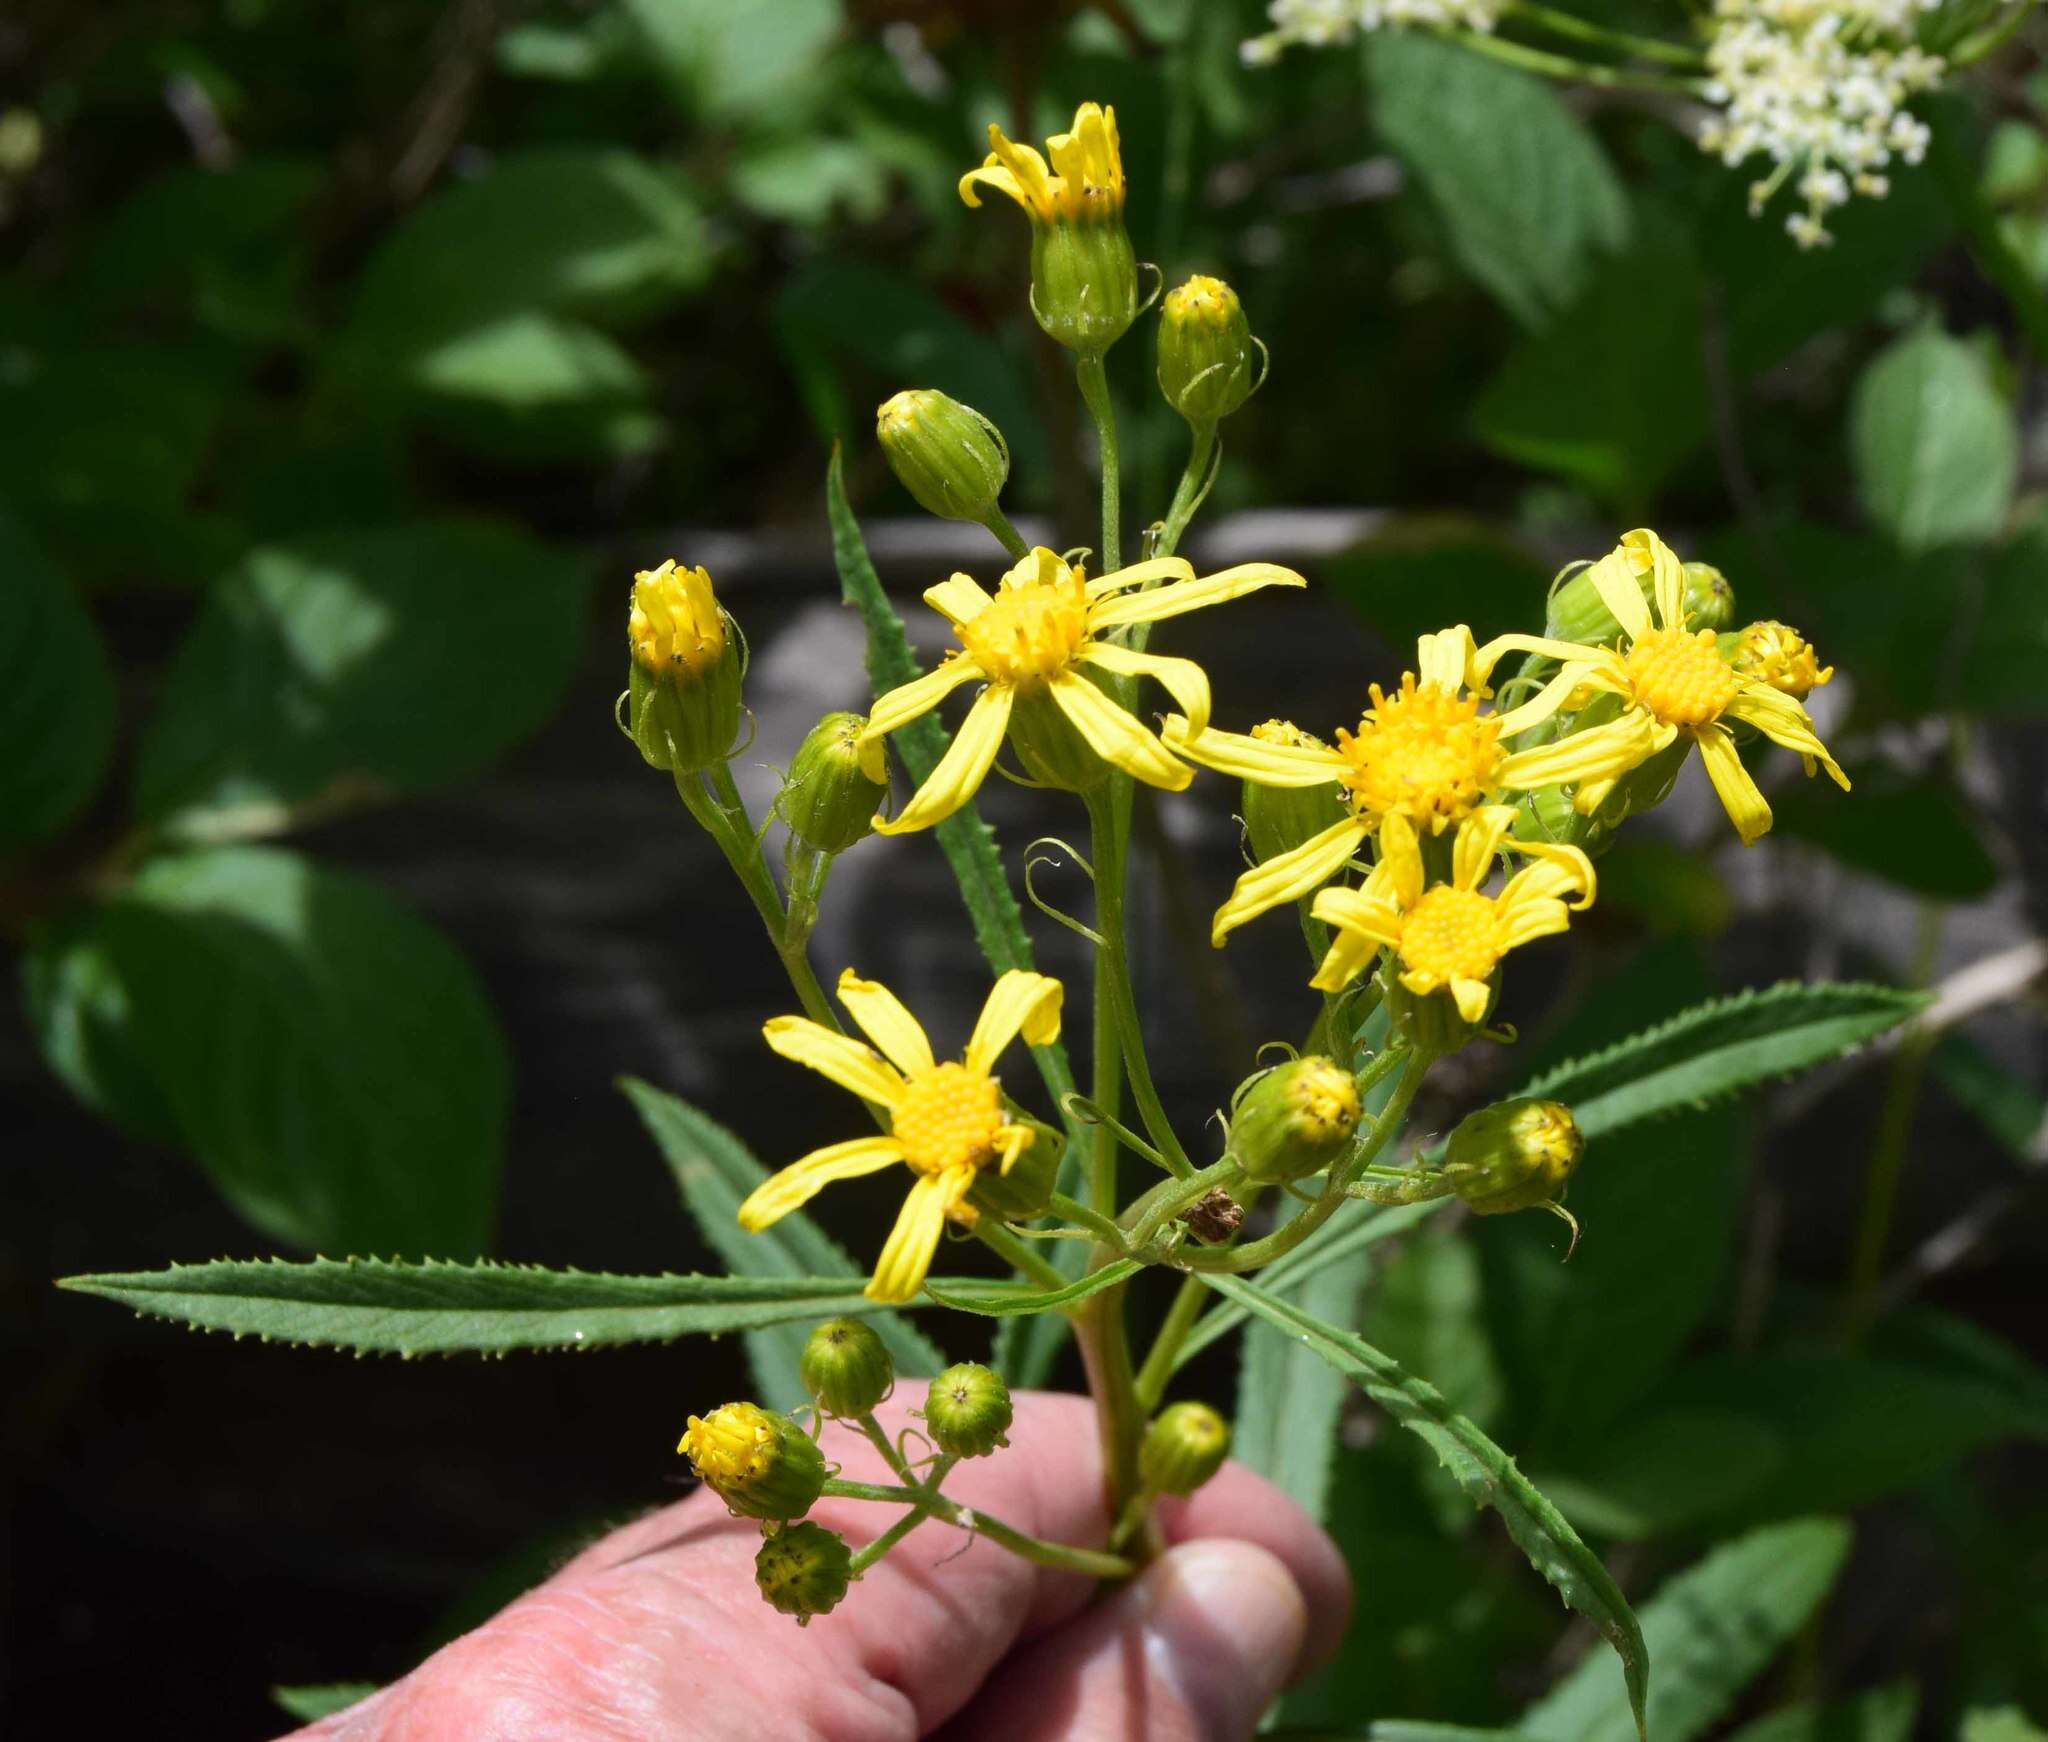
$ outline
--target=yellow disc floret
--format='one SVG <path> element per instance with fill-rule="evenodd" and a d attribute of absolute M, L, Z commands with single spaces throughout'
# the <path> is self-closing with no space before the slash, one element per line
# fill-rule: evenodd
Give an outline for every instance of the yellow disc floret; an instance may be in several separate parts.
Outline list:
<path fill-rule="evenodd" d="M 1310 1068 L 1295 1073 L 1288 1085 L 1293 1114 L 1302 1137 L 1317 1143 L 1347 1137 L 1357 1124 L 1361 1108 L 1353 1074 L 1326 1059 L 1314 1059 Z"/>
<path fill-rule="evenodd" d="M 1018 585 L 1007 581 L 977 615 L 957 627 L 962 647 L 992 682 L 1011 685 L 1021 690 L 1043 685 L 1066 670 L 1089 639 L 1088 602 L 1082 570 L 1056 563 Z"/>
<path fill-rule="evenodd" d="M 1352 764 L 1340 777 L 1358 814 L 1375 818 L 1398 813 L 1434 833 L 1462 819 L 1485 802 L 1503 760 L 1498 721 L 1480 715 L 1478 700 L 1433 683 L 1418 684 L 1413 674 L 1404 674 L 1399 692 L 1389 697 L 1377 684 L 1370 689 L 1371 702 L 1356 734 L 1339 729 L 1338 749 Z"/>
<path fill-rule="evenodd" d="M 701 676 L 721 659 L 728 643 L 724 617 L 715 598 L 710 577 L 704 566 L 682 571 L 671 558 L 655 570 L 636 574 L 629 617 L 629 638 L 634 658 L 650 672 Z"/>
<path fill-rule="evenodd" d="M 1791 626 L 1770 619 L 1752 623 L 1739 633 L 1733 656 L 1734 669 L 1796 700 L 1802 700 L 1814 689 L 1831 681 L 1834 667 L 1821 667 L 1810 644 Z"/>
<path fill-rule="evenodd" d="M 1497 967 L 1500 952 L 1494 900 L 1485 895 L 1446 884 L 1428 888 L 1404 918 L 1398 950 L 1404 965 L 1415 973 L 1443 982 L 1458 980 L 1485 981 Z"/>
<path fill-rule="evenodd" d="M 1660 724 L 1673 727 L 1696 727 L 1716 720 L 1741 691 L 1737 676 L 1720 654 L 1715 634 L 1707 630 L 1653 629 L 1637 637 L 1627 651 L 1625 662 L 1635 701 Z"/>
<path fill-rule="evenodd" d="M 950 1060 L 910 1074 L 895 1104 L 891 1125 L 909 1166 L 921 1173 L 937 1176 L 958 1168 L 979 1168 L 993 1157 L 1005 1119 L 999 1086 L 994 1079 Z"/>
<path fill-rule="evenodd" d="M 714 1485 L 745 1482 L 759 1475 L 776 1454 L 775 1418 L 757 1405 L 743 1402 L 720 1406 L 704 1417 L 690 1416 L 678 1449 L 688 1457 L 702 1479 Z"/>

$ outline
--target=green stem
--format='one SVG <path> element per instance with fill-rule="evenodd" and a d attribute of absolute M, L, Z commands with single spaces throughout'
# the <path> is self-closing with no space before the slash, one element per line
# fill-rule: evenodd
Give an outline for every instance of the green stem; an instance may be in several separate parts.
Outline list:
<path fill-rule="evenodd" d="M 1120 470 L 1116 420 L 1101 356 L 1083 356 L 1076 361 L 1076 372 L 1079 389 L 1097 430 L 1101 466 L 1102 574 L 1112 573 L 1122 567 L 1120 551 Z"/>
<path fill-rule="evenodd" d="M 1199 1277 L 1189 1275 L 1183 1279 L 1137 1375 L 1135 1389 L 1140 1408 L 1148 1415 L 1156 1410 L 1173 1371 L 1178 1353 L 1206 1306 L 1209 1290 Z"/>
<path fill-rule="evenodd" d="M 827 1497 L 846 1498 L 887 1503 L 921 1504 L 930 1498 L 922 1487 L 914 1484 L 899 1485 L 870 1483 L 831 1477 L 824 1482 L 820 1493 Z"/>
<path fill-rule="evenodd" d="M 1132 1204 L 1123 1214 L 1122 1224 L 1127 1230 L 1125 1240 L 1134 1250 L 1143 1248 L 1180 1214 L 1216 1188 L 1228 1189 L 1242 1180 L 1242 1167 L 1234 1157 L 1227 1155 L 1206 1168 L 1161 1182 Z"/>
<path fill-rule="evenodd" d="M 953 1502 L 927 1486 L 901 1486 L 856 1482 L 832 1477 L 823 1484 L 822 1495 L 912 1506 L 920 1514 L 987 1537 L 1020 1557 L 1036 1564 L 1075 1572 L 1098 1579 L 1124 1580 L 1138 1570 L 1134 1562 L 1123 1556 L 1050 1542 L 1021 1531 L 982 1511 Z"/>
<path fill-rule="evenodd" d="M 998 505 L 992 504 L 985 519 L 982 523 L 998 540 L 1013 559 L 1021 559 L 1028 554 L 1030 547 L 1017 531 Z"/>
<path fill-rule="evenodd" d="M 1216 442 L 1216 425 L 1212 423 L 1193 426 L 1190 455 L 1163 523 L 1155 554 L 1165 556 L 1174 554 L 1187 526 L 1206 494 L 1205 486 Z"/>
<path fill-rule="evenodd" d="M 1452 31 L 1443 33 L 1470 51 L 1546 76 L 1605 88 L 1632 89 L 1699 97 L 1705 84 L 1703 78 L 1678 76 L 1596 65 L 1485 33 L 1469 31 Z"/>
<path fill-rule="evenodd" d="M 884 1532 L 852 1556 L 849 1569 L 850 1577 L 857 1579 L 908 1535 L 931 1517 L 932 1513 L 920 1508 L 914 1508 L 908 1511 Z"/>
<path fill-rule="evenodd" d="M 930 1482 L 921 1482 L 908 1466 L 897 1447 L 873 1415 L 870 1413 L 859 1418 L 856 1424 L 901 1481 L 912 1487 L 929 1486 Z"/>
<path fill-rule="evenodd" d="M 1041 1257 L 1007 1228 L 990 1216 L 984 1215 L 977 1221 L 973 1230 L 975 1236 L 1006 1262 L 1047 1291 L 1068 1288 L 1074 1280 Z"/>
<path fill-rule="evenodd" d="M 1137 1399 L 1124 1310 L 1125 1287 L 1116 1287 L 1091 1297 L 1074 1322 L 1090 1392 L 1095 1402 L 1102 1456 L 1106 1509 L 1110 1518 L 1116 1518 L 1138 1486 L 1137 1453 L 1145 1417 Z M 1108 1248 L 1097 1248 L 1091 1270 L 1107 1259 Z"/>
<path fill-rule="evenodd" d="M 1123 1238 L 1122 1230 L 1113 1219 L 1100 1215 L 1091 1207 L 1056 1191 L 1050 1199 L 1048 1207 L 1053 1213 L 1075 1224 L 1077 1228 L 1086 1229 L 1097 1241 L 1107 1245 L 1121 1245 Z"/>
<path fill-rule="evenodd" d="M 1611 30 L 1590 21 L 1532 0 L 1509 0 L 1503 15 L 1522 18 L 1554 35 L 1593 43 L 1620 53 L 1697 71 L 1703 63 L 1697 50 L 1661 39 Z"/>
<path fill-rule="evenodd" d="M 1122 1059 L 1145 1128 L 1171 1173 L 1185 1180 L 1194 1170 L 1167 1117 L 1151 1075 L 1131 982 L 1123 898 L 1127 834 L 1118 825 L 1112 792 L 1104 785 L 1085 794 L 1091 820 L 1096 929 L 1103 940 L 1097 952 L 1097 987 L 1108 987 L 1109 1016 L 1120 1043 Z M 1097 1208 L 1113 1210 L 1097 1193 Z"/>

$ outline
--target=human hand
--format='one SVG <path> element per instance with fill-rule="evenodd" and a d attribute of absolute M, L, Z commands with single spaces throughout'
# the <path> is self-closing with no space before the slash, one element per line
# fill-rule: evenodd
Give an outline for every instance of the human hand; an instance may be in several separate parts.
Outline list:
<path fill-rule="evenodd" d="M 759 1597 L 752 1569 L 760 1534 L 704 1490 L 608 1536 L 488 1622 L 361 1704 L 298 1733 L 293 1742 L 644 1742 L 706 1737 L 751 1742 L 904 1742 L 935 1735 L 984 1742 L 1245 1742 L 1272 1697 L 1332 1653 L 1349 1619 L 1349 1578 L 1334 1545 L 1288 1497 L 1234 1463 L 1189 1499 L 1160 1505 L 1168 1551 L 1122 1591 L 1091 1605 L 1091 1581 L 1024 1561 L 990 1543 L 928 1521 L 868 1572 L 835 1611 L 800 1628 Z M 945 1492 L 1032 1534 L 1070 1545 L 1099 1546 L 1107 1535 L 1092 1409 L 1081 1397 L 1019 1393 L 1009 1450 L 955 1467 Z M 860 1546 L 894 1520 L 893 1508 L 828 1498 L 809 1514 Z M 857 1433 L 831 1422 L 821 1443 L 850 1480 L 891 1480 L 878 1454 Z M 892 1434 L 907 1426 L 923 1387 L 905 1383 L 877 1415 Z"/>

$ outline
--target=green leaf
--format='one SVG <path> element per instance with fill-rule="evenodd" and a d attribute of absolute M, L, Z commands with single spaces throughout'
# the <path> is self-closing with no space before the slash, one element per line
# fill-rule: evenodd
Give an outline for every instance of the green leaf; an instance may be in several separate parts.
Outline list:
<path fill-rule="evenodd" d="M 1931 1071 L 1944 1090 L 1979 1121 L 2013 1159 L 2030 1168 L 2048 1161 L 2048 1103 L 2034 1083 L 2012 1071 L 1961 1033 L 1952 1030 L 1942 1036 L 1929 1058 Z"/>
<path fill-rule="evenodd" d="M 1436 1389 L 1357 1337 L 1320 1322 L 1241 1278 L 1220 1274 L 1203 1277 L 1206 1283 L 1285 1333 L 1297 1337 L 1357 1384 L 1399 1423 L 1428 1443 L 1474 1504 L 1497 1509 L 1521 1551 L 1571 1608 L 1591 1620 L 1617 1652 L 1636 1733 L 1647 1740 L 1644 1718 L 1650 1656 L 1634 1614 L 1602 1564 L 1552 1504 L 1518 1470 L 1513 1459 L 1467 1418 L 1455 1412 Z M 1569 1742 L 1588 1742 L 1576 1734 Z"/>
<path fill-rule="evenodd" d="M 145 817 L 192 835 L 283 825 L 290 807 L 331 797 L 414 790 L 472 775 L 547 719 L 580 658 L 588 586 L 579 564 L 516 532 L 475 523 L 439 521 L 329 533 L 254 551 L 216 586 L 166 676 L 161 705 L 141 748 L 137 806 Z"/>
<path fill-rule="evenodd" d="M 878 1311 L 853 1283 L 841 1278 L 763 1278 L 690 1275 L 614 1275 L 505 1264 L 322 1258 L 298 1264 L 278 1260 L 218 1261 L 144 1273 L 93 1275 L 62 1279 L 60 1286 L 116 1301 L 143 1316 L 274 1342 L 404 1357 L 527 1350 L 570 1350 L 728 1333 L 790 1321 Z"/>
<path fill-rule="evenodd" d="M 1774 804 L 1774 831 L 1821 846 L 1844 864 L 1937 900 L 1974 900 L 1992 891 L 1998 880 L 1998 868 L 1982 838 L 1978 822 L 1969 804 L 1946 782 L 1926 779 L 1909 783 L 1888 781 L 1880 771 L 1857 769 L 1853 802 L 1829 802 L 1841 796 L 1806 782 Z"/>
<path fill-rule="evenodd" d="M 1709 430 L 1709 399 L 1702 353 L 1702 293 L 1695 249 L 1683 227 L 1647 206 L 1638 210 L 1626 269 L 1596 272 L 1585 291 L 1541 333 L 1526 337 L 1480 396 L 1473 413 L 1476 433 L 1488 447 L 1512 460 L 1562 475 L 1627 511 L 1648 502 Z"/>
<path fill-rule="evenodd" d="M 1446 622 L 1467 622 L 1482 641 L 1540 614 L 1550 573 L 1481 523 L 1460 518 L 1405 517 L 1375 532 L 1369 541 L 1320 565 L 1318 581 L 1336 591 L 1391 643 L 1402 648 Z"/>
<path fill-rule="evenodd" d="M 1377 128 L 1408 168 L 1441 218 L 1451 254 L 1523 326 L 1537 330 L 1579 298 L 1599 272 L 1625 276 L 1614 257 L 1629 241 L 1630 215 L 1624 190 L 1597 141 L 1544 81 L 1419 32 L 1382 32 L 1367 37 L 1365 61 Z"/>
<path fill-rule="evenodd" d="M 363 1681 L 271 1687 L 271 1698 L 287 1715 L 305 1722 L 311 1722 L 343 1711 L 378 1691 L 378 1683 Z"/>
<path fill-rule="evenodd" d="M 627 1077 L 619 1083 L 666 1160 L 689 1212 L 708 1243 L 735 1275 L 768 1279 L 834 1278 L 853 1288 L 865 1280 L 862 1271 L 805 1210 L 794 1211 L 760 1233 L 747 1233 L 737 1222 L 737 1207 L 771 1173 L 735 1135 L 688 1103 L 641 1080 Z M 789 1409 L 805 1401 L 797 1366 L 812 1325 L 808 1322 L 748 1333 L 747 1347 L 763 1403 Z M 912 1377 L 935 1377 L 947 1364 L 944 1354 L 900 1315 L 868 1304 L 864 1311 L 888 1345 L 899 1372 Z"/>
<path fill-rule="evenodd" d="M 1828 1595 L 1852 1541 L 1848 1526 L 1831 1519 L 1808 1519 L 1772 1526 L 1731 1542 L 1664 1584 L 1642 1611 L 1642 1632 L 1659 1670 L 1648 1708 L 1649 1732 L 1659 1742 L 1691 1742 L 1720 1717 Z M 1538 1742 L 1623 1742 L 1641 1729 L 1641 1709 L 1633 1715 L 1612 1665 L 1601 1655 L 1589 1655 L 1562 1683 L 1521 1717 L 1517 1727 Z"/>
<path fill-rule="evenodd" d="M 283 851 L 238 846 L 156 858 L 100 906 L 34 941 L 30 965 L 31 1012 L 48 1060 L 96 1110 L 146 1133 L 168 1136 L 196 1156 L 237 1211 L 273 1237 L 314 1249 L 470 1255 L 484 1248 L 493 1219 L 510 1087 L 504 1040 L 472 969 L 446 938 L 367 883 Z"/>
<path fill-rule="evenodd" d="M 712 119 L 744 123 L 773 113 L 799 99 L 843 22 L 839 0 L 779 0 L 773 5 L 734 4 L 732 0 L 626 0 L 627 10 L 643 31 L 658 63 L 690 105 Z"/>
<path fill-rule="evenodd" d="M 116 697 L 111 666 L 93 623 L 64 578 L 53 569 L 23 525 L 0 510 L 0 849 L 46 838 L 70 820 L 98 787 L 113 747 Z"/>
<path fill-rule="evenodd" d="M 970 1285 L 963 1288 L 936 1286 L 928 1282 L 925 1288 L 940 1305 L 985 1316 L 1004 1318 L 1060 1310 L 1129 1279 L 1145 1267 L 1135 1259 L 1118 1259 L 1057 1290 L 1041 1290 L 1004 1283 Z"/>
<path fill-rule="evenodd" d="M 1977 1708 L 1965 1713 L 1959 1733 L 1959 1742 L 2048 1742 L 2048 1732 L 2035 1724 L 2017 1707 L 2007 1706 L 1999 1708 Z"/>
<path fill-rule="evenodd" d="M 1919 1703 L 1918 1689 L 1910 1682 L 1901 1681 L 1828 1706 L 1808 1704 L 1788 1708 L 1755 1720 L 1734 1734 L 1729 1742 L 1910 1742 Z"/>
<path fill-rule="evenodd" d="M 1993 383 L 1979 351 L 1928 324 L 1897 341 L 1870 364 L 1858 382 L 1851 410 L 1850 443 L 1864 509 L 1907 552 L 1916 553 L 1947 544 L 1989 539 L 2002 529 L 2011 506 L 2018 465 L 2018 444 L 2011 411 Z"/>
<path fill-rule="evenodd" d="M 1520 1092 L 1566 1101 L 1590 1141 L 1641 1121 L 1711 1104 L 1759 1083 L 1780 1080 L 1854 1050 L 1911 1017 L 1927 1003 L 1925 995 L 1871 984 L 1785 982 L 1764 990 L 1750 990 L 1704 1003 L 1615 1045 L 1541 1074 Z"/>

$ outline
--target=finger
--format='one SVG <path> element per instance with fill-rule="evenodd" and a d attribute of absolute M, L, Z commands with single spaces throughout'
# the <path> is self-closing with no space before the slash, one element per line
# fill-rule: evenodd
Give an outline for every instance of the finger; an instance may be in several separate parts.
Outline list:
<path fill-rule="evenodd" d="M 946 1734 L 967 1742 L 1120 1742 L 1141 1736 L 1149 1742 L 1248 1742 L 1263 1711 L 1280 1692 L 1300 1658 L 1309 1628 L 1309 1606 L 1284 1562 L 1254 1543 L 1208 1538 L 1173 1547 L 1121 1593 L 1022 1651 L 1002 1667 Z"/>

